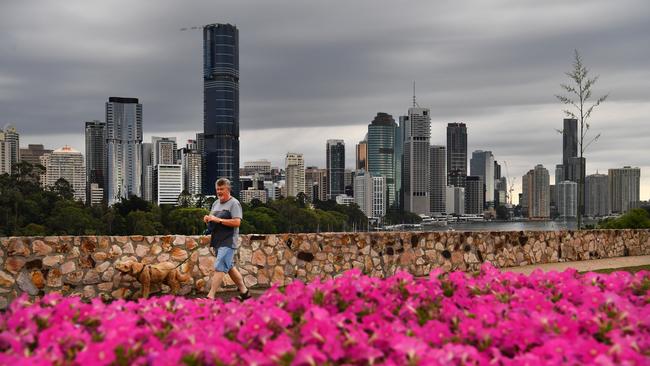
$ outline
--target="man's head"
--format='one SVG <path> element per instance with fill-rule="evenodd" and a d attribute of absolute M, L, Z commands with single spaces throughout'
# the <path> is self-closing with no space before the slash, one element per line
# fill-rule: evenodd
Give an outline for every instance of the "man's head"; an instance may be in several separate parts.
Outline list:
<path fill-rule="evenodd" d="M 230 198 L 231 188 L 231 182 L 226 178 L 221 178 L 216 181 L 215 186 L 216 190 L 216 194 L 221 201 L 225 201 L 229 199 Z"/>

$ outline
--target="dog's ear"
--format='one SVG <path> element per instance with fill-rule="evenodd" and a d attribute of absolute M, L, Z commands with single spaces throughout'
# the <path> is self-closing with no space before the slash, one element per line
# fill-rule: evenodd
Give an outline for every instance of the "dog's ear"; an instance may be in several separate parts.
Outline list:
<path fill-rule="evenodd" d="M 144 266 L 144 264 L 136 262 L 131 262 L 130 264 L 131 272 L 134 274 L 141 272 Z"/>

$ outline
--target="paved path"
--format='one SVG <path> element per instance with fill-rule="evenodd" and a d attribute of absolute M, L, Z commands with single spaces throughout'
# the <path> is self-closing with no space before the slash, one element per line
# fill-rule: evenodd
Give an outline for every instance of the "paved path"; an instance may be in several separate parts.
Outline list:
<path fill-rule="evenodd" d="M 650 265 L 650 255 L 646 256 L 637 256 L 619 257 L 604 259 L 590 260 L 570 262 L 566 262 L 552 263 L 503 268 L 502 270 L 505 271 L 529 274 L 536 269 L 541 269 L 544 271 L 562 271 L 568 268 L 574 268 L 580 272 L 604 269 Z"/>

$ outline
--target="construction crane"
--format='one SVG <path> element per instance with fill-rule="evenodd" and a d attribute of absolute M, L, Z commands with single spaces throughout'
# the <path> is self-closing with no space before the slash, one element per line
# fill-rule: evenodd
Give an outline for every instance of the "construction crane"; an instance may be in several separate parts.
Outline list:
<path fill-rule="evenodd" d="M 511 178 L 510 173 L 509 175 L 509 170 L 507 161 L 504 160 L 505 170 L 506 170 L 507 188 L 507 193 L 508 191 L 507 198 L 507 202 L 510 207 L 512 207 L 512 199 L 514 188 L 514 184 L 516 180 L 516 177 Z"/>

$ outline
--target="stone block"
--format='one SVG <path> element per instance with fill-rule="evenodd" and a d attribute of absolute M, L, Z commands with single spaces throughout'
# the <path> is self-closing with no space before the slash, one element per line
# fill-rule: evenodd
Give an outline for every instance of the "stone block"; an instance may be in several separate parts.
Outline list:
<path fill-rule="evenodd" d="M 63 255 L 53 255 L 49 256 L 46 256 L 43 260 L 43 265 L 48 267 L 52 267 L 57 266 L 62 263 L 64 258 Z"/>
<path fill-rule="evenodd" d="M 31 276 L 32 282 L 36 288 L 41 289 L 45 287 L 45 279 L 41 271 L 35 270 L 36 271 L 32 271 Z"/>
<path fill-rule="evenodd" d="M 135 254 L 135 252 L 133 246 L 130 242 L 126 242 L 123 246 L 122 248 L 122 252 L 125 254 Z M 122 237 L 117 237 L 120 238 L 124 238 Z"/>
<path fill-rule="evenodd" d="M 19 257 L 11 256 L 6 259 L 4 269 L 5 267 L 5 270 L 11 273 L 15 274 L 19 273 L 24 266 L 25 266 L 26 261 L 27 260 L 21 257 Z"/>
<path fill-rule="evenodd" d="M 259 265 L 264 266 L 266 262 L 266 259 L 264 254 L 261 250 L 257 250 L 253 252 L 251 263 L 255 265 Z"/>
<path fill-rule="evenodd" d="M 9 257 L 16 256 L 20 256 L 27 257 L 31 254 L 28 246 L 23 243 L 23 239 L 17 237 L 13 237 L 9 239 L 9 244 L 7 250 L 7 254 Z"/>
<path fill-rule="evenodd" d="M 59 269 L 55 268 L 53 268 L 48 272 L 46 284 L 50 287 L 59 287 L 63 286 L 62 275 Z"/>
<path fill-rule="evenodd" d="M 171 250 L 170 255 L 172 260 L 178 261 L 182 261 L 188 258 L 189 255 L 188 255 L 187 251 L 178 247 L 175 247 Z"/>
<path fill-rule="evenodd" d="M 38 288 L 33 284 L 31 279 L 31 275 L 26 272 L 27 271 L 22 271 L 19 275 L 16 281 L 19 287 L 22 291 L 27 293 L 32 296 L 36 296 L 39 292 Z"/>
<path fill-rule="evenodd" d="M 0 270 L 0 287 L 4 287 L 4 288 L 8 287 L 12 287 L 14 285 L 15 281 L 14 277 L 9 274 L 5 272 Z"/>
<path fill-rule="evenodd" d="M 115 258 L 121 256 L 123 253 L 122 248 L 121 248 L 117 245 L 112 245 L 110 252 L 111 257 Z"/>
<path fill-rule="evenodd" d="M 162 251 L 162 247 L 158 244 L 153 244 L 150 249 L 149 254 L 154 255 L 159 255 Z"/>
<path fill-rule="evenodd" d="M 95 288 L 92 286 L 85 286 L 83 289 L 83 298 L 90 299 L 95 297 L 96 295 Z"/>
<path fill-rule="evenodd" d="M 73 272 L 66 274 L 64 278 L 64 283 L 74 285 L 80 284 L 83 278 L 84 274 L 83 270 L 78 270 Z"/>
<path fill-rule="evenodd" d="M 148 253 L 150 248 L 148 246 L 140 244 L 139 243 L 136 247 L 135 252 L 136 256 L 140 258 L 144 257 Z"/>
<path fill-rule="evenodd" d="M 41 240 L 34 240 L 32 243 L 32 251 L 35 255 L 44 256 L 49 254 L 52 253 L 53 249 L 52 247 L 46 244 Z"/>

